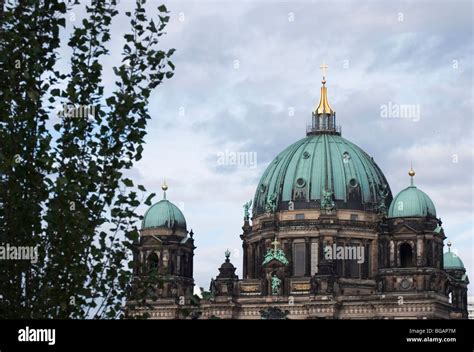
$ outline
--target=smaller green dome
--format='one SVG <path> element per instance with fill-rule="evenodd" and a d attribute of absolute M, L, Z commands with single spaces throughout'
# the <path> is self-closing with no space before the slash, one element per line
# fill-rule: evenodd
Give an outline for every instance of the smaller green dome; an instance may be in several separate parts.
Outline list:
<path fill-rule="evenodd" d="M 186 229 L 186 221 L 184 216 L 180 209 L 172 203 L 165 199 L 163 199 L 150 207 L 145 214 L 142 224 L 142 229 L 149 228 L 163 227 L 170 228 L 178 227 Z"/>
<path fill-rule="evenodd" d="M 443 258 L 444 265 L 444 269 L 465 269 L 464 265 L 462 261 L 459 256 L 452 252 L 449 251 L 444 253 Z"/>
<path fill-rule="evenodd" d="M 432 201 L 428 195 L 413 185 L 411 185 L 397 194 L 397 195 L 393 200 L 389 208 L 388 216 L 389 218 L 406 217 L 424 217 L 429 215 L 435 217 L 436 217 L 436 210 Z"/>

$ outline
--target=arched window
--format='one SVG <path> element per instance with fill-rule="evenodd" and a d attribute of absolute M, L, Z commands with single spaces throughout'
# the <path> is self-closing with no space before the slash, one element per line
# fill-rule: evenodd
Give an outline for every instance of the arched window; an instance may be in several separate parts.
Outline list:
<path fill-rule="evenodd" d="M 148 271 L 152 271 L 158 269 L 159 264 L 159 260 L 157 255 L 156 253 L 152 253 L 148 256 L 147 261 L 147 267 Z"/>
<path fill-rule="evenodd" d="M 407 243 L 403 243 L 400 247 L 400 266 L 403 267 L 409 267 L 413 265 L 413 261 L 412 263 L 413 258 L 412 249 L 411 245 Z"/>

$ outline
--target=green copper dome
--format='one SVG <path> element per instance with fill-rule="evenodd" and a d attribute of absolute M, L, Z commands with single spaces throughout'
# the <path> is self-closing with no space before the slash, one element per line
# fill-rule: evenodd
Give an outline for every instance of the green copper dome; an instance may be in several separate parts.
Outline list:
<path fill-rule="evenodd" d="M 186 221 L 184 216 L 180 209 L 172 203 L 165 199 L 164 199 L 151 206 L 145 214 L 142 224 L 142 229 L 148 228 L 163 227 L 171 228 L 178 227 L 186 229 Z"/>
<path fill-rule="evenodd" d="M 444 269 L 465 269 L 464 265 L 461 259 L 454 253 L 449 251 L 444 253 L 443 258 L 444 265 Z"/>
<path fill-rule="evenodd" d="M 396 197 L 395 197 L 390 206 L 388 214 L 389 218 L 404 217 L 424 217 L 429 215 L 435 217 L 436 217 L 436 212 L 434 204 L 427 194 L 420 190 L 416 186 L 412 185 L 401 191 Z"/>
<path fill-rule="evenodd" d="M 336 208 L 371 210 L 375 211 L 382 207 L 388 207 L 392 198 L 389 186 L 383 173 L 371 157 L 360 148 L 333 131 L 326 133 L 309 133 L 307 137 L 298 141 L 281 152 L 269 165 L 260 180 L 254 199 L 254 215 L 262 214 L 270 209 L 277 210 L 288 210 L 292 200 L 294 209 L 320 208 L 324 191 L 333 200 Z"/>

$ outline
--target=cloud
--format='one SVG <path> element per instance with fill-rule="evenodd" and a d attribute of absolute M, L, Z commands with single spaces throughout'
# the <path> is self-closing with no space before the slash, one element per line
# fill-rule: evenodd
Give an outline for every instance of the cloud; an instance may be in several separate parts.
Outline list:
<path fill-rule="evenodd" d="M 132 174 L 150 190 L 159 193 L 163 177 L 167 178 L 169 185 L 168 198 L 183 208 L 189 225 L 196 233 L 195 267 L 197 284 L 207 289 L 211 277 L 216 275 L 226 248 L 241 248 L 242 203 L 252 198 L 259 179 L 266 167 L 276 155 L 289 145 L 305 136 L 305 128 L 311 119 L 311 111 L 319 100 L 320 78 L 319 66 L 323 61 L 329 64 L 327 83 L 330 102 L 337 114 L 337 122 L 342 126 L 343 136 L 358 145 L 374 158 L 385 174 L 395 195 L 409 184 L 407 173 L 411 161 L 417 172 L 415 183 L 432 198 L 447 234 L 462 250 L 461 254 L 469 272 L 473 269 L 472 214 L 472 139 L 472 44 L 471 4 L 467 1 L 454 2 L 440 1 L 431 2 L 345 1 L 330 2 L 294 2 L 243 1 L 195 2 L 173 1 L 166 2 L 171 14 L 171 21 L 161 42 L 164 49 L 177 48 L 173 61 L 176 65 L 176 75 L 153 92 L 149 106 L 151 115 L 143 158 L 135 167 Z M 126 26 L 126 18 L 115 18 L 112 32 L 111 55 L 106 64 L 106 91 L 112 89 L 114 80 L 110 68 L 120 62 L 121 33 Z M 217 165 L 217 153 L 227 151 L 257 153 L 256 168 Z M 420 108 L 420 119 L 383 119 L 380 106 L 390 104 L 414 104 Z M 242 258 L 232 260 L 241 271 Z M 131 7 L 132 2 L 122 1 L 120 7 Z M 154 0 L 147 8 L 156 7 Z"/>

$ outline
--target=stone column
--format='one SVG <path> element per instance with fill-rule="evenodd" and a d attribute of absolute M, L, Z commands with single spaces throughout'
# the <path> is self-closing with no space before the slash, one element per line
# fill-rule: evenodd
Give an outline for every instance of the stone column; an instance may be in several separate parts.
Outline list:
<path fill-rule="evenodd" d="M 289 274 L 291 278 L 294 274 L 294 267 L 293 258 L 294 244 L 294 240 L 292 237 L 289 241 L 289 245 L 290 249 L 288 253 L 288 258 L 287 258 L 289 262 Z"/>
<path fill-rule="evenodd" d="M 389 252 L 390 258 L 389 263 L 390 268 L 394 268 L 396 264 L 395 257 L 395 244 L 393 240 L 390 240 L 389 245 Z"/>
<path fill-rule="evenodd" d="M 378 271 L 379 267 L 378 258 L 379 258 L 379 254 L 378 252 L 379 248 L 379 244 L 377 240 L 370 240 L 368 243 L 371 254 L 370 255 L 371 260 L 369 264 L 369 273 L 370 277 L 375 277 Z M 383 255 L 382 256 L 382 260 L 384 260 Z"/>
<path fill-rule="evenodd" d="M 319 252 L 319 248 L 317 240 L 313 240 L 311 243 L 311 253 L 310 262 L 311 268 L 310 275 L 312 276 L 318 272 Z"/>
<path fill-rule="evenodd" d="M 249 278 L 253 279 L 254 267 L 254 259 L 253 250 L 253 246 L 254 245 L 250 244 L 248 246 L 248 260 L 249 258 L 248 265 L 248 270 Z"/>
<path fill-rule="evenodd" d="M 248 248 L 248 246 L 245 241 L 242 245 L 243 251 L 243 278 L 247 278 L 248 276 L 248 262 L 247 264 L 248 256 L 247 252 Z"/>
<path fill-rule="evenodd" d="M 416 256 L 417 254 L 416 265 L 419 266 L 423 266 L 424 264 L 424 252 L 423 240 L 422 238 L 418 238 L 417 240 L 416 247 Z"/>
<path fill-rule="evenodd" d="M 258 277 L 257 272 L 258 274 L 258 265 L 259 267 L 258 258 L 257 247 L 257 243 L 253 243 L 252 245 L 253 261 L 253 278 L 257 278 Z"/>

